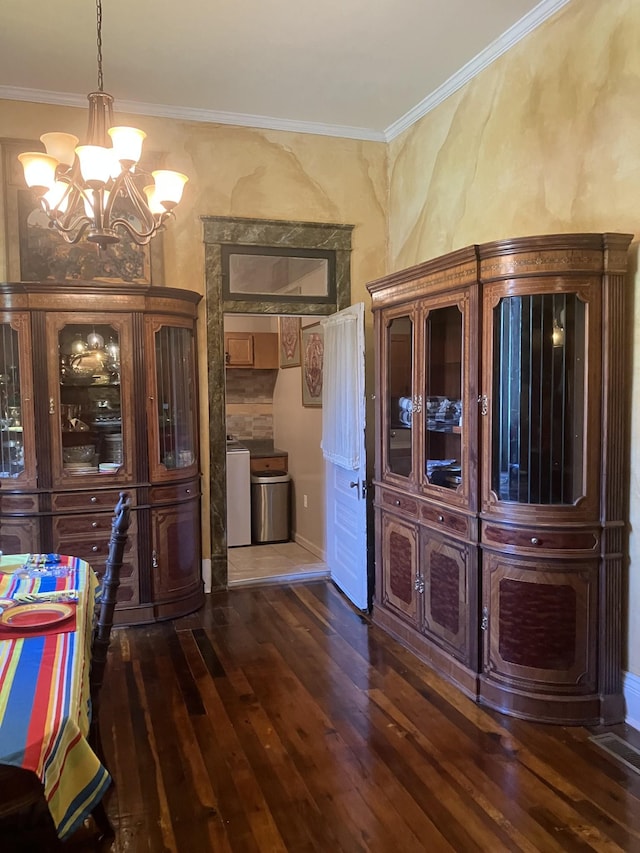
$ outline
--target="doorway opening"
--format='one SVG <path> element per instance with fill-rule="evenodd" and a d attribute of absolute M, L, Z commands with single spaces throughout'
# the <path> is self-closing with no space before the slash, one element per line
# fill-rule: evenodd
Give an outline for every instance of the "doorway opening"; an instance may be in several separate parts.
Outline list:
<path fill-rule="evenodd" d="M 312 324 L 350 304 L 350 259 L 352 226 L 310 223 L 216 217 L 203 217 L 204 230 L 206 283 L 209 417 L 211 560 L 212 590 L 226 588 L 228 584 L 226 460 L 227 412 L 225 321 L 226 315 L 251 315 L 270 318 L 306 316 Z M 333 284 L 326 293 L 261 293 L 259 288 L 249 288 L 248 292 L 237 294 L 225 282 L 225 266 L 222 253 L 228 254 L 228 247 L 263 247 L 282 251 L 283 257 L 305 253 L 300 250 L 319 251 L 331 258 Z"/>

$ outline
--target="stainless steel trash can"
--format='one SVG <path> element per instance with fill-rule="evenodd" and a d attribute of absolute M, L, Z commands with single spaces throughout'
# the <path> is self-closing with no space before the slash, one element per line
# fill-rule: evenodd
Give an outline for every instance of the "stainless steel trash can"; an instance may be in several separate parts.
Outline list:
<path fill-rule="evenodd" d="M 252 542 L 258 544 L 287 541 L 290 539 L 290 486 L 291 478 L 288 473 L 281 471 L 271 471 L 251 475 L 251 504 Z"/>

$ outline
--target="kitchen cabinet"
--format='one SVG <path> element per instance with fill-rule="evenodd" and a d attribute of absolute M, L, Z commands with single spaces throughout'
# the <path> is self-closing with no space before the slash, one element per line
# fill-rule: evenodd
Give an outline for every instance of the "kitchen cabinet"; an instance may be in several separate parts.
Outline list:
<path fill-rule="evenodd" d="M 230 368 L 279 369 L 278 335 L 274 332 L 225 332 L 224 336 L 225 346 L 225 367 Z"/>
<path fill-rule="evenodd" d="M 376 331 L 376 472 L 375 476 L 376 572 L 373 618 L 477 701 L 516 717 L 565 724 L 612 724 L 623 720 L 620 617 L 625 546 L 625 367 L 627 352 L 625 310 L 628 234 L 567 234 L 513 239 L 468 247 L 369 284 Z"/>
<path fill-rule="evenodd" d="M 197 390 L 195 328 L 198 294 L 179 289 L 99 283 L 46 283 L 7 283 L 0 286 L 5 308 L 0 314 L 0 512 L 0 547 L 9 552 L 49 551 L 73 554 L 87 560 L 99 574 L 105 569 L 113 510 L 121 489 L 131 494 L 132 514 L 118 596 L 117 622 L 132 624 L 183 615 L 198 608 L 203 600 L 200 543 L 200 494 L 197 425 Z"/>

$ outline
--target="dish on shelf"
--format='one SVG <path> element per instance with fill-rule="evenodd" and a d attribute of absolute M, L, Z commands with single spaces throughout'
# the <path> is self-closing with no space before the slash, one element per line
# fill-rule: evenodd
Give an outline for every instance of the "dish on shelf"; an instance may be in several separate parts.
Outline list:
<path fill-rule="evenodd" d="M 86 464 L 92 461 L 95 454 L 95 445 L 78 445 L 76 446 L 63 448 L 63 461 L 67 464 Z"/>

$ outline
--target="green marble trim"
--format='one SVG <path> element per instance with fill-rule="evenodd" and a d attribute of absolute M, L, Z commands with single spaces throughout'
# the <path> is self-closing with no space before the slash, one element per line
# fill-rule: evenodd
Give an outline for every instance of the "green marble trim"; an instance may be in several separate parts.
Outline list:
<path fill-rule="evenodd" d="M 212 590 L 226 589 L 228 574 L 226 536 L 226 418 L 224 348 L 224 313 L 306 314 L 317 316 L 326 316 L 349 306 L 351 301 L 350 263 L 352 226 L 331 224 L 219 217 L 202 217 L 205 248 L 205 277 L 210 447 L 210 502 Z M 223 301 L 221 247 L 226 244 L 334 250 L 336 265 L 336 302 L 316 304 L 266 301 Z"/>

